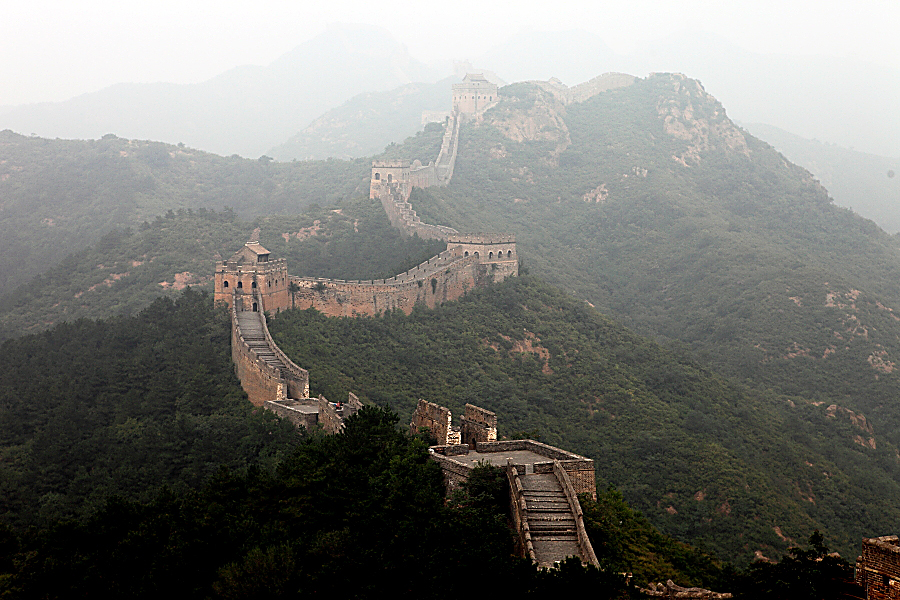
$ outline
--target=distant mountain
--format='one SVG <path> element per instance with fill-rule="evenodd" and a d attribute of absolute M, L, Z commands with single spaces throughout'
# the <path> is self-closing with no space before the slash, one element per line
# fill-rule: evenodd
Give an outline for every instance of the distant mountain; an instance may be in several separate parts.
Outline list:
<path fill-rule="evenodd" d="M 745 126 L 751 133 L 772 145 L 790 160 L 812 172 L 829 191 L 837 204 L 852 209 L 862 216 L 871 219 L 888 232 L 895 233 L 900 232 L 900 177 L 895 176 L 900 172 L 900 158 L 891 158 L 869 154 L 818 141 L 804 138 L 770 125 L 755 123 Z"/>
<path fill-rule="evenodd" d="M 452 104 L 451 85 L 459 79 L 452 77 L 433 84 L 423 83 L 408 84 L 388 91 L 370 92 L 358 95 L 314 120 L 311 124 L 285 142 L 268 150 L 266 154 L 280 161 L 334 158 L 349 159 L 370 156 L 382 152 L 388 144 L 401 141 L 423 128 L 423 111 L 449 112 Z"/>
<path fill-rule="evenodd" d="M 184 85 L 164 83 L 146 84 L 123 83 L 63 102 L 25 105 L 0 113 L 0 129 L 8 128 L 20 133 L 55 138 L 92 139 L 111 133 L 122 137 L 184 143 L 193 147 L 224 155 L 236 154 L 255 158 L 304 127 L 327 110 L 360 93 L 388 90 L 413 82 L 434 82 L 442 76 L 416 60 L 387 31 L 369 26 L 342 26 L 332 28 L 281 57 L 270 65 L 237 67 L 202 83 Z"/>

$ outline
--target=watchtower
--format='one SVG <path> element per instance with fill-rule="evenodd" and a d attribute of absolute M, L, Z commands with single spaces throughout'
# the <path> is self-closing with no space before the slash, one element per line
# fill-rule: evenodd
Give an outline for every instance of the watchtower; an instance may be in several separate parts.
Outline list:
<path fill-rule="evenodd" d="M 461 83 L 452 85 L 453 95 L 453 110 L 462 114 L 477 114 L 496 104 L 499 99 L 498 92 L 498 86 L 488 80 L 480 73 L 467 73 Z"/>
<path fill-rule="evenodd" d="M 288 289 L 289 280 L 286 259 L 270 260 L 270 252 L 260 244 L 256 234 L 248 242 L 229 259 L 216 264 L 214 287 L 214 300 L 225 302 L 230 308 L 234 298 L 239 298 L 238 310 L 267 311 L 277 312 L 290 307 L 290 299 Z"/>
<path fill-rule="evenodd" d="M 391 190 L 399 191 L 404 198 L 408 196 L 408 190 L 410 182 L 410 160 L 400 159 L 396 160 L 391 160 L 373 161 L 370 188 L 370 199 L 379 198 L 384 191 Z"/>

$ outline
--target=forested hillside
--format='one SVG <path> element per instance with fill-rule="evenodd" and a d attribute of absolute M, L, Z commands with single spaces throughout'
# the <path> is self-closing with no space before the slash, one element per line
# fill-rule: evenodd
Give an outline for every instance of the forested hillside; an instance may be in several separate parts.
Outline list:
<path fill-rule="evenodd" d="M 869 434 L 846 412 L 831 415 L 826 407 L 798 397 L 786 397 L 731 382 L 632 333 L 580 302 L 530 277 L 522 276 L 435 309 L 368 319 L 331 319 L 312 311 L 288 311 L 271 320 L 270 328 L 281 349 L 310 371 L 310 393 L 341 399 L 351 390 L 365 400 L 394 407 L 402 415 L 410 415 L 419 397 L 447 406 L 458 415 L 467 401 L 498 413 L 501 435 L 512 437 L 539 435 L 541 440 L 595 458 L 601 489 L 610 483 L 666 533 L 716 551 L 718 556 L 743 563 L 751 560 L 757 550 L 772 558 L 820 528 L 844 555 L 852 555 L 865 532 L 890 530 L 900 515 L 895 499 L 900 493 L 900 468 L 894 459 L 897 447 L 884 443 L 876 450 L 856 444 L 855 437 Z"/>
<path fill-rule="evenodd" d="M 389 277 L 422 262 L 445 248 L 443 244 L 403 238 L 390 225 L 379 203 L 362 197 L 355 197 L 339 203 L 342 208 L 323 208 L 314 204 L 296 216 L 260 217 L 250 221 L 237 217 L 233 211 L 179 210 L 132 228 L 112 230 L 91 247 L 70 255 L 44 273 L 0 296 L 0 340 L 42 330 L 62 321 L 134 314 L 159 296 L 175 297 L 187 286 L 211 291 L 215 261 L 230 257 L 248 238 L 255 228 L 259 228 L 261 242 L 279 257 L 288 258 L 290 274 L 351 279 Z"/>
<path fill-rule="evenodd" d="M 164 484 L 177 491 L 199 487 L 220 468 L 240 469 L 252 464 L 271 468 L 293 450 L 297 435 L 292 426 L 269 413 L 253 411 L 233 373 L 229 349 L 230 327 L 227 311 L 213 308 L 210 295 L 187 291 L 174 300 L 161 298 L 137 316 L 93 322 L 83 319 L 42 334 L 5 342 L 0 348 L 5 366 L 0 378 L 0 521 L 18 526 L 50 524 L 59 519 L 86 516 L 103 506 L 111 495 L 134 500 L 150 500 Z"/>
<path fill-rule="evenodd" d="M 0 236 L 3 251 L 0 255 L 0 282 L 5 290 L 22 284 L 68 255 L 98 241 L 113 228 L 139 227 L 141 223 L 180 209 L 231 210 L 245 218 L 276 214 L 296 214 L 312 203 L 327 205 L 365 189 L 370 164 L 367 160 L 278 163 L 268 159 L 250 160 L 234 156 L 226 158 L 180 146 L 106 136 L 99 140 L 55 140 L 21 136 L 8 130 L 0 132 Z"/>
<path fill-rule="evenodd" d="M 801 394 L 866 425 L 858 441 L 861 452 L 879 453 L 883 443 L 900 445 L 900 383 L 895 367 L 900 354 L 900 254 L 897 240 L 867 220 L 833 204 L 826 190 L 805 171 L 731 123 L 722 106 L 695 81 L 679 75 L 658 74 L 578 103 L 564 104 L 547 88 L 521 83 L 501 89 L 505 101 L 462 129 L 460 152 L 453 181 L 447 189 L 416 190 L 412 203 L 424 220 L 465 230 L 475 228 L 515 232 L 526 266 L 552 283 L 575 293 L 638 331 L 688 351 L 716 371 L 790 394 Z"/>

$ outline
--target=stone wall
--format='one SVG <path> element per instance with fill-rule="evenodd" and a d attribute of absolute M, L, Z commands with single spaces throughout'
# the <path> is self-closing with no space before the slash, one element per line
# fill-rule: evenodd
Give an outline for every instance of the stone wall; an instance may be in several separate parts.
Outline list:
<path fill-rule="evenodd" d="M 518 263 L 514 253 L 512 259 L 484 259 L 476 256 L 462 257 L 453 251 L 445 251 L 410 270 L 388 279 L 351 281 L 296 277 L 291 278 L 297 289 L 293 294 L 293 303 L 289 299 L 288 304 L 300 309 L 314 308 L 329 316 L 373 316 L 388 310 L 400 310 L 408 315 L 417 304 L 431 309 L 445 302 L 458 299 L 474 287 L 501 281 L 518 273 Z"/>
<path fill-rule="evenodd" d="M 267 345 L 279 358 L 285 366 L 284 371 L 273 367 L 259 357 L 245 340 L 241 332 L 238 320 L 236 307 L 233 302 L 231 310 L 232 316 L 232 338 L 231 342 L 232 358 L 237 376 L 251 403 L 256 406 L 264 406 L 267 401 L 282 399 L 302 399 L 308 397 L 309 376 L 307 371 L 294 364 L 275 344 L 269 333 L 262 313 L 255 313 L 260 319 Z"/>
<path fill-rule="evenodd" d="M 466 404 L 464 414 L 460 422 L 461 440 L 462 444 L 469 444 L 473 446 L 479 442 L 485 442 L 496 441 L 497 437 L 497 417 L 495 413 L 470 404 Z"/>
<path fill-rule="evenodd" d="M 420 429 L 428 428 L 437 441 L 438 445 L 445 445 L 453 443 L 451 440 L 452 436 L 452 418 L 451 411 L 445 407 L 420 399 L 413 414 L 410 426 L 410 433 L 414 434 L 418 433 Z"/>
<path fill-rule="evenodd" d="M 900 539 L 895 535 L 866 539 L 862 540 L 862 555 L 857 559 L 855 583 L 865 588 L 868 600 L 895 600 L 900 598 Z"/>
<path fill-rule="evenodd" d="M 273 400 L 264 402 L 264 408 L 273 412 L 283 418 L 288 420 L 297 427 L 303 427 L 309 431 L 313 430 L 318 422 L 318 406 L 313 404 L 314 400 L 308 399 L 304 401 L 298 400 Z"/>
<path fill-rule="evenodd" d="M 596 501 L 596 485 L 594 464 L 592 460 L 570 452 L 532 440 L 505 440 L 492 442 L 480 442 L 475 445 L 477 452 L 486 453 L 512 451 L 530 451 L 551 460 L 546 463 L 535 463 L 534 468 L 535 472 L 552 472 L 552 460 L 558 460 L 568 475 L 577 494 L 589 494 Z"/>
<path fill-rule="evenodd" d="M 279 393 L 279 385 L 283 385 L 281 374 L 260 359 L 256 355 L 245 342 L 240 332 L 236 315 L 232 317 L 232 358 L 236 374 L 251 403 L 255 406 L 263 406 L 267 400 L 275 400 Z"/>
<path fill-rule="evenodd" d="M 467 479 L 471 473 L 471 469 L 447 458 L 438 453 L 432 452 L 430 457 L 434 460 L 441 466 L 446 488 L 446 493 L 449 498 Z"/>

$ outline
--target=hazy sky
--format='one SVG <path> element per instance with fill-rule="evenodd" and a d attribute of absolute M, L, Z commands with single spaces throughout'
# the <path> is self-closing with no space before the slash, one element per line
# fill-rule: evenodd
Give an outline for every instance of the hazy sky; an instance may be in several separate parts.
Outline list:
<path fill-rule="evenodd" d="M 138 0 L 3 0 L 0 73 L 0 105 L 62 100 L 119 82 L 198 82 L 241 64 L 265 64 L 325 30 L 329 23 L 370 23 L 387 29 L 421 61 L 473 58 L 521 30 L 552 31 L 583 29 L 601 36 L 613 50 L 626 54 L 639 44 L 685 30 L 714 32 L 745 49 L 763 53 L 816 54 L 832 56 L 852 56 L 900 69 L 900 0 L 760 0 L 735 2 L 730 0 L 622 1 L 452 0 L 446 3 L 380 0 L 370 3 L 353 0 L 252 0 Z"/>

